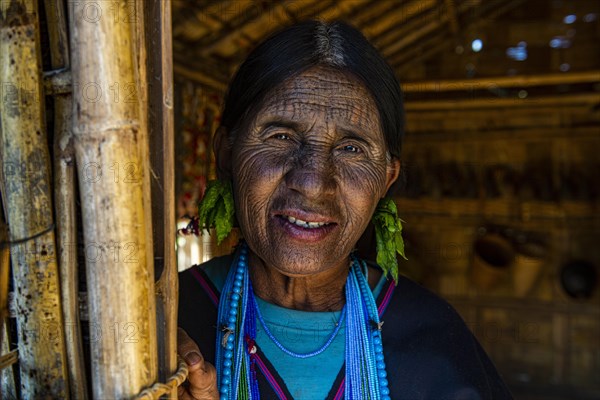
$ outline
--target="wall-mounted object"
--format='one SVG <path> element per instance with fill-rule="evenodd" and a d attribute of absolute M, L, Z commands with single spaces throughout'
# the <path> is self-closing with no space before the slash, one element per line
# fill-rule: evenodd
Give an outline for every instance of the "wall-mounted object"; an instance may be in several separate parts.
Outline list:
<path fill-rule="evenodd" d="M 474 246 L 474 251 L 471 278 L 474 284 L 481 290 L 489 290 L 496 286 L 506 275 L 509 269 L 513 264 L 515 257 L 515 252 L 512 245 L 507 239 L 500 235 L 492 233 L 488 233 L 476 240 Z"/>
<path fill-rule="evenodd" d="M 560 272 L 560 280 L 562 288 L 569 297 L 575 299 L 587 299 L 591 298 L 598 285 L 598 276 L 594 265 L 590 262 L 582 260 L 575 260 L 567 263 L 562 266 Z"/>
<path fill-rule="evenodd" d="M 513 286 L 514 294 L 518 297 L 524 297 L 529 294 L 537 282 L 545 263 L 546 247 L 539 243 L 533 242 L 526 242 L 516 245 L 516 253 L 513 270 Z"/>

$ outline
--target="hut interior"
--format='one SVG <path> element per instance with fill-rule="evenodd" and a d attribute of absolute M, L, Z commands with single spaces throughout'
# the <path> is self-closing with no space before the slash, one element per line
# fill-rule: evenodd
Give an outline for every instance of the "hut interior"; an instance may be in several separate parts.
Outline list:
<path fill-rule="evenodd" d="M 174 66 L 177 94 L 177 166 L 177 217 L 196 214 L 195 206 L 207 179 L 214 177 L 210 137 L 219 121 L 219 111 L 229 78 L 254 45 L 276 29 L 306 19 L 345 20 L 360 28 L 395 69 L 405 95 L 406 135 L 403 156 L 405 183 L 395 197 L 405 225 L 408 261 L 400 265 L 405 273 L 450 300 L 480 340 L 519 399 L 589 399 L 600 397 L 600 289 L 575 294 L 566 289 L 569 264 L 580 262 L 594 268 L 596 278 L 590 278 L 589 287 L 598 287 L 600 253 L 594 244 L 600 239 L 600 190 L 598 153 L 600 144 L 600 3 L 596 1 L 536 0 L 485 1 L 473 0 L 355 0 L 333 1 L 295 0 L 278 2 L 212 1 L 173 1 Z M 207 237 L 195 241 L 181 237 L 180 269 L 224 251 Z"/>
<path fill-rule="evenodd" d="M 176 272 L 232 249 L 233 239 L 217 246 L 213 236 L 182 235 L 215 171 L 211 140 L 219 121 L 228 81 L 253 47 L 274 31 L 305 19 L 344 20 L 359 28 L 393 67 L 401 83 L 406 111 L 406 133 L 403 151 L 403 184 L 394 196 L 405 227 L 407 261 L 400 263 L 401 272 L 444 297 L 456 308 L 487 351 L 518 400 L 600 399 L 600 158 L 600 2 L 592 0 L 127 0 L 116 1 L 4 0 L 0 2 L 0 154 L 1 170 L 0 267 L 0 398 L 141 398 L 176 397 L 174 389 L 185 379 L 186 370 L 175 358 Z"/>

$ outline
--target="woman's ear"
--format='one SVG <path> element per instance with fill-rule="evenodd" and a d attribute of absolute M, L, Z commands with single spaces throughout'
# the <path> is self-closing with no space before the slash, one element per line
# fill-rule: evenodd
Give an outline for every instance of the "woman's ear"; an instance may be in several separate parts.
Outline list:
<path fill-rule="evenodd" d="M 387 194 L 390 188 L 397 179 L 399 178 L 401 166 L 401 163 L 399 159 L 395 157 L 392 157 L 391 161 L 388 162 L 386 170 L 386 186 L 384 196 Z"/>
<path fill-rule="evenodd" d="M 231 166 L 232 158 L 232 150 L 231 141 L 229 137 L 229 133 L 225 127 L 220 126 L 216 131 L 213 138 L 213 150 L 215 155 L 217 178 L 220 180 L 230 180 L 231 178 L 232 164 Z"/>

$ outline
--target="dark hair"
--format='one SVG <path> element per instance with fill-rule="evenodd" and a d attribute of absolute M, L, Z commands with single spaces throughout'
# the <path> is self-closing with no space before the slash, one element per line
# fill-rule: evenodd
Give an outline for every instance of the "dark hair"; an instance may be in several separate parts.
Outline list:
<path fill-rule="evenodd" d="M 404 112 L 400 87 L 392 69 L 368 40 L 355 28 L 343 22 L 334 22 L 330 24 L 313 20 L 303 22 L 287 28 L 273 35 L 259 45 L 240 66 L 230 85 L 225 101 L 221 124 L 235 135 L 235 131 L 249 122 L 249 118 L 261 105 L 267 93 L 287 79 L 317 65 L 328 66 L 348 72 L 359 78 L 371 93 L 377 105 L 384 135 L 388 149 L 392 156 L 399 158 L 404 130 Z"/>

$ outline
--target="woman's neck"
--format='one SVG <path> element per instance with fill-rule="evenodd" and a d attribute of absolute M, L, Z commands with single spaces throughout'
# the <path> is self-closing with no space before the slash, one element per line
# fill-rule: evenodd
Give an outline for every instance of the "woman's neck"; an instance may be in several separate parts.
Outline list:
<path fill-rule="evenodd" d="M 294 277 L 283 274 L 275 268 L 268 266 L 257 256 L 251 253 L 249 261 L 250 269 L 250 275 L 255 295 L 264 300 L 277 305 L 287 308 L 306 311 L 334 311 L 342 309 L 345 302 L 344 288 L 349 270 L 348 266 L 349 260 L 325 271 L 307 276 L 298 276 Z"/>
<path fill-rule="evenodd" d="M 294 277 L 283 274 L 275 268 L 265 265 L 259 257 L 251 253 L 249 261 L 250 267 L 250 275 L 255 295 L 264 300 L 282 307 L 306 311 L 334 311 L 341 310 L 345 303 L 345 294 L 344 289 L 349 271 L 349 259 L 334 267 L 314 275 Z M 373 289 L 381 277 L 381 273 L 378 269 L 369 268 L 369 286 Z"/>

